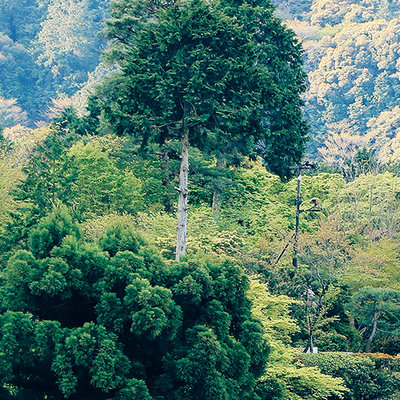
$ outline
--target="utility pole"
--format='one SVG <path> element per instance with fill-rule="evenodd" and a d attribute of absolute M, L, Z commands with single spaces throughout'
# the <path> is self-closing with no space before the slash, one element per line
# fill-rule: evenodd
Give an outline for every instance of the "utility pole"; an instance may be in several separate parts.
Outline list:
<path fill-rule="evenodd" d="M 310 200 L 312 207 L 307 209 L 301 209 L 300 207 L 302 202 L 301 193 L 301 171 L 305 169 L 311 169 L 316 168 L 316 165 L 307 161 L 297 166 L 290 167 L 290 169 L 297 170 L 297 185 L 296 208 L 296 218 L 295 231 L 275 261 L 276 266 L 293 240 L 293 249 L 294 253 L 293 260 L 293 265 L 296 269 L 298 265 L 298 247 L 299 225 L 300 217 L 301 213 L 306 212 L 314 212 L 321 211 L 321 208 L 319 206 L 319 198 L 314 198 Z"/>
<path fill-rule="evenodd" d="M 298 266 L 298 244 L 299 228 L 300 214 L 304 212 L 316 211 L 320 211 L 320 208 L 318 207 L 319 201 L 318 199 L 313 199 L 310 201 L 314 204 L 310 209 L 302 210 L 300 207 L 302 202 L 301 193 L 301 177 L 302 179 L 301 172 L 303 170 L 312 169 L 316 168 L 316 165 L 307 161 L 302 164 L 290 168 L 297 170 L 297 185 L 296 208 L 296 221 L 294 237 L 294 247 L 293 245 L 294 252 L 293 261 L 293 265 L 296 269 Z"/>
<path fill-rule="evenodd" d="M 301 209 L 302 198 L 301 197 L 301 174 L 302 170 L 313 169 L 317 166 L 314 164 L 307 161 L 292 168 L 297 170 L 297 185 L 296 208 L 296 221 L 294 237 L 294 244 L 293 248 L 294 252 L 293 259 L 293 265 L 297 270 L 298 264 L 298 245 L 299 229 L 300 215 L 304 212 L 312 212 L 321 211 L 319 204 L 319 199 L 314 198 L 309 201 L 313 205 L 307 209 Z M 314 293 L 312 290 L 309 280 L 307 278 L 306 303 L 306 309 L 308 332 L 308 341 L 305 352 L 310 351 L 312 354 L 316 349 L 313 344 L 313 332 L 315 324 L 315 320 L 311 320 L 309 313 L 309 310 L 313 300 Z"/>

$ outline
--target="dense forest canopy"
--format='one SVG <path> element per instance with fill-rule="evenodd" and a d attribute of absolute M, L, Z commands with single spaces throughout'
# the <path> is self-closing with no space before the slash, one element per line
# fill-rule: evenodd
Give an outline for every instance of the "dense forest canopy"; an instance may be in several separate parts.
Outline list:
<path fill-rule="evenodd" d="M 276 3 L 276 15 L 284 19 L 304 43 L 306 68 L 308 75 L 308 90 L 305 96 L 305 114 L 311 125 L 311 139 L 308 153 L 314 157 L 323 157 L 326 162 L 338 164 L 337 155 L 346 151 L 350 160 L 359 149 L 366 147 L 373 149 L 380 161 L 386 163 L 395 161 L 399 150 L 398 125 L 397 119 L 399 82 L 397 67 L 399 56 L 398 52 L 399 10 L 396 2 L 377 0 L 344 0 L 339 3 L 331 1 L 315 0 L 294 1 L 289 0 Z M 24 0 L 23 4 L 14 0 L 6 0 L 0 6 L 0 121 L 3 126 L 11 126 L 20 123 L 31 126 L 40 121 L 47 121 L 61 110 L 73 104 L 80 112 L 84 111 L 85 99 L 92 90 L 94 85 L 110 72 L 109 67 L 100 62 L 100 53 L 106 46 L 105 18 L 109 15 L 109 0 L 76 0 L 65 3 L 55 0 Z"/>
<path fill-rule="evenodd" d="M 400 11 L 397 2 L 377 0 L 366 1 L 345 0 L 338 2 L 317 0 L 310 2 L 296 2 L 296 7 L 291 7 L 291 1 L 279 2 L 278 10 L 288 23 L 304 41 L 306 64 L 308 73 L 309 89 L 305 97 L 306 103 L 305 112 L 312 126 L 312 140 L 310 144 L 310 152 L 315 156 L 321 155 L 318 150 L 323 149 L 322 155 L 327 162 L 336 163 L 335 156 L 342 158 L 338 153 L 348 152 L 347 158 L 351 159 L 357 150 L 365 147 L 373 149 L 379 161 L 385 163 L 396 162 L 399 148 L 398 139 L 399 124 L 396 117 L 399 105 L 399 78 L 398 73 L 399 59 L 398 36 Z"/>
<path fill-rule="evenodd" d="M 9 400 L 215 400 L 394 400 L 400 396 L 400 270 L 399 71 L 400 7 L 392 0 L 288 0 L 276 2 L 276 9 L 268 0 L 114 0 L 2 0 L 0 12 L 0 397 Z M 186 250 L 176 257 L 178 200 L 184 194 Z M 303 154 L 319 160 L 315 168 L 304 162 Z M 303 166 L 301 179 L 292 178 L 298 164 Z M 294 241 L 298 241 L 298 263 L 293 263 Z M 298 237 L 294 237 L 298 205 Z"/>
<path fill-rule="evenodd" d="M 30 126 L 36 122 L 49 120 L 49 106 L 60 97 L 74 95 L 88 79 L 88 73 L 93 73 L 99 63 L 100 54 L 106 43 L 101 37 L 101 32 L 104 27 L 104 20 L 108 13 L 109 0 L 75 0 L 66 2 L 59 0 L 24 0 L 23 2 L 15 0 L 4 0 L 0 6 L 0 112 L 2 125 L 8 126 L 21 122 Z"/>

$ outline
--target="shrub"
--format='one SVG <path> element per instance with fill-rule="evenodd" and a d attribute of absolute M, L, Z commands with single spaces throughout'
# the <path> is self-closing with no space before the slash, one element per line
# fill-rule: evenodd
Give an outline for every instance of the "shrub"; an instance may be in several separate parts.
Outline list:
<path fill-rule="evenodd" d="M 305 365 L 319 367 L 323 373 L 342 378 L 350 391 L 344 395 L 344 400 L 374 400 L 394 398 L 400 392 L 400 384 L 398 377 L 399 359 L 387 355 L 359 354 L 339 353 L 327 352 L 329 353 L 309 354 L 305 354 L 301 356 L 301 360 Z"/>

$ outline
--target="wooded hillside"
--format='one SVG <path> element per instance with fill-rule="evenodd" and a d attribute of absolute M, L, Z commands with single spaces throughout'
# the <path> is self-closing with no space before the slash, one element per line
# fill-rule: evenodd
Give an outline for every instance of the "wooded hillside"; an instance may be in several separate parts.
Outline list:
<path fill-rule="evenodd" d="M 116 1 L 4 0 L 0 5 L 0 389 L 0 398 L 14 400 L 239 400 L 393 400 L 400 396 L 400 179 L 398 159 L 398 29 L 400 6 L 388 1 L 282 1 L 275 7 L 267 0 L 120 0 Z"/>

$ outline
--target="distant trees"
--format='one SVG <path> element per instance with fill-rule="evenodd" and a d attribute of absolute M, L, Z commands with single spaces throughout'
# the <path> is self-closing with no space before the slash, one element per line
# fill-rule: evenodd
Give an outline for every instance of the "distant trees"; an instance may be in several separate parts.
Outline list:
<path fill-rule="evenodd" d="M 9 37 L 0 32 L 0 97 L 3 98 L 3 107 L 0 108 L 0 123 L 4 126 L 13 126 L 16 121 L 7 114 L 3 114 L 4 110 L 4 101 L 14 101 L 14 105 L 21 108 L 19 115 L 25 115 L 25 124 L 27 121 L 27 111 L 31 111 L 30 107 L 34 104 L 40 104 L 41 100 L 35 97 L 38 89 L 37 84 L 38 79 L 34 56 L 30 50 L 20 43 L 14 41 Z M 36 113 L 35 118 L 39 118 Z"/>
<path fill-rule="evenodd" d="M 313 126 L 323 130 L 325 137 L 328 130 L 355 135 L 367 135 L 371 145 L 375 144 L 380 147 L 372 128 L 372 119 L 377 118 L 383 111 L 389 111 L 397 105 L 396 99 L 400 86 L 400 82 L 395 72 L 397 59 L 397 38 L 387 42 L 386 38 L 396 34 L 399 21 L 395 19 L 391 21 L 376 20 L 360 23 L 353 22 L 338 28 L 338 32 L 326 33 L 319 43 L 324 49 L 318 61 L 316 69 L 309 73 L 310 89 L 307 95 L 307 112 L 313 122 Z M 378 47 L 383 50 L 377 52 Z M 394 135 L 393 131 L 388 135 Z M 354 35 L 356 29 L 358 34 Z"/>
<path fill-rule="evenodd" d="M 104 45 L 99 34 L 104 26 L 104 20 L 107 16 L 108 0 L 101 0 L 93 2 L 86 0 L 77 0 L 65 3 L 59 0 L 49 0 L 48 6 L 45 18 L 41 25 L 41 29 L 38 35 L 38 45 L 41 50 L 38 60 L 41 64 L 49 68 L 57 85 L 62 92 L 72 96 L 88 78 L 87 73 L 93 71 L 99 63 L 99 55 Z"/>
<path fill-rule="evenodd" d="M 40 29 L 40 24 L 43 18 L 49 0 L 44 0 L 39 2 L 35 0 L 3 0 L 0 5 L 0 32 L 9 37 L 13 42 L 17 43 L 17 42 L 25 46 L 30 47 L 32 39 L 37 35 Z"/>
<path fill-rule="evenodd" d="M 16 1 L 12 0 L 3 0 L 0 5 L 0 96 L 8 100 L 16 99 L 17 103 L 28 116 L 27 124 L 32 126 L 33 122 L 47 119 L 46 112 L 52 98 L 56 98 L 59 93 L 65 93 L 71 96 L 88 80 L 88 72 L 92 72 L 99 63 L 99 57 L 102 46 L 102 42 L 99 33 L 103 28 L 104 20 L 107 14 L 109 0 L 100 0 L 96 1 L 86 0 L 62 2 L 55 0 L 45 0 L 41 1 L 31 0 Z M 0 121 L 7 126 L 11 126 L 12 120 Z"/>
<path fill-rule="evenodd" d="M 342 134 L 361 150 L 364 146 L 364 142 L 377 153 L 378 160 L 384 163 L 391 162 L 397 153 L 397 141 L 398 125 L 395 121 L 395 110 L 398 106 L 399 78 L 397 72 L 399 11 L 392 1 L 369 0 L 342 0 L 338 2 L 315 0 L 311 6 L 300 2 L 291 8 L 288 1 L 278 3 L 281 10 L 286 4 L 288 23 L 304 41 L 304 46 L 306 50 L 305 67 L 308 72 L 309 89 L 305 96 L 305 114 L 311 123 L 313 140 L 309 145 L 309 151 L 318 157 L 318 148 L 324 149 L 324 142 L 328 147 Z"/>
<path fill-rule="evenodd" d="M 26 112 L 22 110 L 22 108 L 17 105 L 16 99 L 6 99 L 0 96 L 0 126 L 6 127 L 9 126 L 13 126 L 21 124 L 26 124 L 28 121 L 28 117 Z"/>

